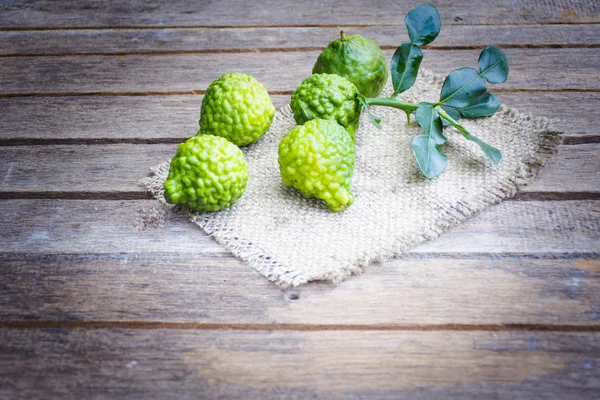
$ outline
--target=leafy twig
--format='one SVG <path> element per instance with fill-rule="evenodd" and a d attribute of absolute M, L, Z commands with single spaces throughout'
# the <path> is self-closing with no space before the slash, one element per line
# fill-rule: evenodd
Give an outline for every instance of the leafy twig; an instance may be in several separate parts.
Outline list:
<path fill-rule="evenodd" d="M 499 109 L 500 103 L 496 96 L 488 92 L 486 82 L 494 84 L 505 82 L 508 76 L 508 63 L 505 55 L 499 48 L 492 46 L 486 47 L 481 53 L 478 60 L 479 71 L 473 68 L 462 68 L 452 71 L 444 81 L 438 102 L 434 104 L 428 103 L 416 104 L 396 99 L 397 95 L 407 90 L 414 84 L 423 55 L 419 46 L 429 44 L 438 36 L 441 26 L 439 14 L 433 5 L 423 4 L 410 11 L 405 19 L 410 41 L 402 43 L 393 55 L 391 69 L 394 92 L 390 98 L 366 98 L 359 94 L 359 100 L 373 123 L 381 130 L 380 119 L 370 113 L 368 106 L 372 105 L 392 107 L 405 111 L 410 124 L 410 114 L 414 113 L 417 121 L 423 129 L 425 134 L 416 136 L 411 143 L 414 155 L 421 170 L 429 179 L 441 174 L 449 161 L 439 148 L 446 140 L 443 134 L 443 126 L 452 125 L 468 140 L 475 142 L 490 159 L 496 163 L 500 161 L 502 156 L 499 150 L 487 144 L 472 134 L 457 121 L 463 118 L 474 118 L 491 116 Z"/>

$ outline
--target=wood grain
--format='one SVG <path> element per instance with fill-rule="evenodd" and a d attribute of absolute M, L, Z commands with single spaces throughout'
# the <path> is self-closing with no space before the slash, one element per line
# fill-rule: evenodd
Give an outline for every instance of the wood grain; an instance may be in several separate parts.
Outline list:
<path fill-rule="evenodd" d="M 162 2 L 134 0 L 129 2 L 8 0 L 0 2 L 0 145 L 27 145 L 0 148 L 0 195 L 82 195 L 94 200 L 0 199 L 0 398 L 179 399 L 195 398 L 288 399 L 322 398 L 373 399 L 593 399 L 600 391 L 600 200 L 504 202 L 485 211 L 434 241 L 418 246 L 400 258 L 370 266 L 362 276 L 335 286 L 323 282 L 283 291 L 266 280 L 179 215 L 162 215 L 155 200 L 95 200 L 96 195 L 140 197 L 137 173 L 174 151 L 174 142 L 193 134 L 203 90 L 227 68 L 253 74 L 270 89 L 278 106 L 286 104 L 292 90 L 307 75 L 319 49 L 336 36 L 340 25 L 379 40 L 389 58 L 394 47 L 407 36 L 402 23 L 405 13 L 419 2 L 380 1 L 374 7 L 361 0 L 347 0 L 342 6 L 316 0 L 295 2 L 183 1 Z M 572 143 L 597 141 L 600 51 L 598 2 L 591 0 L 502 0 L 484 4 L 475 0 L 435 1 L 445 25 L 441 36 L 426 53 L 423 66 L 443 75 L 457 67 L 477 64 L 478 48 L 491 43 L 506 47 L 512 74 L 507 84 L 499 86 L 501 101 L 530 113 L 563 119 L 554 126 L 567 132 Z M 598 143 L 564 147 L 526 194 L 598 194 Z"/>
<path fill-rule="evenodd" d="M 174 92 L 191 94 L 195 91 L 201 92 L 215 79 L 239 65 L 240 54 L 218 54 L 87 56 L 18 57 L 0 58 L 0 70 L 5 71 L 0 77 L 0 96 L 13 95 L 54 93 L 63 95 L 71 93 L 169 93 Z M 498 88 L 526 90 L 600 90 L 600 72 L 597 67 L 600 62 L 600 48 L 585 49 L 505 49 L 511 68 L 509 80 Z M 292 92 L 301 81 L 311 74 L 312 62 L 305 61 L 317 59 L 318 51 L 302 52 L 266 53 L 248 53 L 244 55 L 242 72 L 253 75 L 271 91 Z M 479 54 L 478 50 L 425 50 L 425 56 L 422 66 L 436 73 L 445 74 L 456 68 L 476 65 Z M 389 60 L 393 51 L 384 51 Z M 573 60 L 577 60 L 577 68 L 574 68 Z"/>
<path fill-rule="evenodd" d="M 108 329 L 85 330 L 47 329 L 0 329 L 0 397 L 45 398 L 179 399 L 216 398 L 271 399 L 365 399 L 478 399 L 482 398 L 511 399 L 531 399 L 543 392 L 546 399 L 595 399 L 599 389 L 600 335 L 587 333 L 515 332 L 388 332 L 366 331 L 304 332 L 148 330 Z"/>
<path fill-rule="evenodd" d="M 141 53 L 218 52 L 298 51 L 304 49 L 320 49 L 339 36 L 339 27 L 294 27 L 290 28 L 232 28 L 122 29 L 23 31 L 0 31 L 0 56 L 14 55 L 116 54 Z M 600 25 L 541 25 L 511 26 L 473 25 L 469 26 L 451 25 L 443 28 L 441 34 L 427 48 L 482 48 L 491 44 L 504 47 L 579 47 L 600 45 Z M 352 27 L 347 30 L 347 34 L 359 34 L 375 40 L 384 48 L 391 49 L 408 39 L 405 25 L 392 26 Z"/>
<path fill-rule="evenodd" d="M 115 145 L 93 145 L 9 146 L 0 147 L 0 159 L 5 160 L 0 165 L 0 192 L 5 197 L 11 193 L 18 197 L 19 192 L 66 192 L 91 192 L 112 193 L 117 199 L 120 192 L 138 192 L 142 194 L 145 190 L 138 182 L 145 175 L 149 167 L 170 159 L 176 152 L 178 144 L 143 145 L 117 144 Z M 538 179 L 520 191 L 529 193 L 560 192 L 583 192 L 600 194 L 600 159 L 596 157 L 600 150 L 600 143 L 579 145 L 561 146 L 557 156 L 551 160 Z M 194 127 L 190 127 L 189 136 L 195 134 Z"/>
<path fill-rule="evenodd" d="M 554 121 L 552 126 L 559 131 L 563 131 L 569 135 L 574 135 L 591 134 L 596 135 L 600 134 L 600 114 L 594 111 L 595 105 L 600 103 L 600 93 L 530 93 L 522 92 L 520 93 L 501 93 L 497 94 L 503 104 L 513 107 L 522 112 L 534 115 L 547 117 Z"/>
<path fill-rule="evenodd" d="M 155 2 L 137 0 L 124 3 L 98 2 L 91 0 L 72 2 L 66 0 L 56 1 L 13 0 L 3 2 L 0 8 L 0 29 L 77 27 L 180 26 L 234 26 L 361 25 L 401 24 L 406 13 L 421 1 L 402 1 L 386 0 L 378 1 L 376 7 L 367 7 L 362 0 L 347 0 L 342 7 L 316 0 L 285 2 L 274 0 L 262 0 L 249 3 L 232 0 L 223 0 L 216 2 L 190 2 L 182 0 L 170 1 L 167 7 Z M 525 1 L 521 0 L 501 0 L 483 5 L 477 0 L 440 0 L 435 3 L 441 16 L 443 25 L 456 24 L 522 24 L 600 22 L 597 2 L 593 0 L 557 0 L 549 2 L 542 0 Z"/>
<path fill-rule="evenodd" d="M 181 95 L 177 96 L 87 96 L 65 97 L 28 97 L 0 98 L 0 145 L 11 144 L 46 143 L 86 141 L 90 143 L 128 140 L 133 141 L 159 142 L 167 139 L 173 142 L 182 141 L 195 133 L 203 95 Z M 527 113 L 559 120 L 552 125 L 559 131 L 563 131 L 577 139 L 584 140 L 579 135 L 600 135 L 600 114 L 595 110 L 600 101 L 600 93 L 532 93 L 498 93 L 502 103 Z M 289 103 L 289 95 L 271 95 L 277 109 Z"/>
<path fill-rule="evenodd" d="M 182 216 L 169 214 L 166 218 L 156 218 L 155 207 L 159 206 L 155 200 L 125 201 L 78 200 L 1 200 L 0 225 L 5 227 L 0 240 L 0 253 L 28 253 L 39 254 L 56 253 L 125 253 L 131 255 L 148 252 L 217 255 L 230 254 Z M 600 201 L 587 200 L 583 201 L 550 201 L 504 202 L 490 208 L 449 231 L 436 240 L 415 247 L 408 253 L 426 257 L 444 255 L 458 257 L 495 254 L 501 256 L 557 257 L 598 256 L 598 242 L 600 238 Z"/>
<path fill-rule="evenodd" d="M 64 322 L 101 321 L 219 324 L 251 324 L 268 325 L 274 329 L 284 329 L 283 324 L 299 324 L 309 329 L 336 326 L 385 327 L 390 329 L 408 327 L 442 329 L 446 326 L 521 325 L 542 324 L 550 329 L 568 326 L 598 327 L 600 320 L 600 260 L 574 260 L 498 259 L 492 257 L 469 259 L 416 259 L 405 257 L 371 265 L 360 277 L 351 278 L 338 285 L 325 283 L 308 285 L 283 291 L 236 258 L 199 255 L 147 254 L 125 257 L 89 255 L 4 256 L 0 264 L 0 321 L 60 321 Z"/>

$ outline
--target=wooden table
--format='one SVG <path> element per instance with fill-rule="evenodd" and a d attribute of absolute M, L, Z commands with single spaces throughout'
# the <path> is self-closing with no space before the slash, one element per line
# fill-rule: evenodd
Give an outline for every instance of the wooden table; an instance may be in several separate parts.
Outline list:
<path fill-rule="evenodd" d="M 475 66 L 480 49 L 491 43 L 504 48 L 512 67 L 508 83 L 493 88 L 503 103 L 533 114 L 560 119 L 554 126 L 565 133 L 560 151 L 536 181 L 512 199 L 487 210 L 442 237 L 337 285 L 318 283 L 284 291 L 277 288 L 183 219 L 173 218 L 161 226 L 144 210 L 155 203 L 138 183 L 150 166 L 173 156 L 177 144 L 194 134 L 203 93 L 209 83 L 227 71 L 249 72 L 266 85 L 278 107 L 286 104 L 295 86 L 308 75 L 319 52 L 342 28 L 378 40 L 388 57 L 407 36 L 402 20 L 417 1 L 274 1 L 133 1 L 1 0 L 0 15 L 0 399 L 190 399 L 207 398 L 273 399 L 338 398 L 365 399 L 599 399 L 600 395 L 600 17 L 598 1 L 499 0 L 494 2 L 436 0 L 444 24 L 440 37 L 426 49 L 422 66 L 441 74 L 465 65 Z"/>

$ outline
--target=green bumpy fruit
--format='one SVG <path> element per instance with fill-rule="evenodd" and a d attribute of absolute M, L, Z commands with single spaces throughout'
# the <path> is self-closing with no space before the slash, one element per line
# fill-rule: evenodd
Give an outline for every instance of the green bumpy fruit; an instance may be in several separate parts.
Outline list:
<path fill-rule="evenodd" d="M 284 184 L 297 189 L 307 198 L 315 197 L 324 200 L 331 209 L 337 212 L 342 211 L 349 207 L 354 201 L 354 196 L 351 190 L 351 182 L 354 169 L 355 157 L 354 145 L 348 133 L 338 124 L 330 120 L 316 119 L 307 122 L 303 125 L 294 127 L 280 142 L 278 151 L 280 171 Z"/>
<path fill-rule="evenodd" d="M 216 211 L 228 208 L 236 202 L 244 193 L 248 177 L 248 164 L 242 152 L 238 147 L 221 137 L 209 135 L 194 136 L 179 146 L 176 155 L 171 161 L 168 178 L 164 184 L 166 202 L 173 204 L 183 204 L 196 211 Z"/>
<path fill-rule="evenodd" d="M 336 74 L 346 78 L 356 86 L 360 93 L 367 97 L 377 97 L 383 89 L 388 79 L 387 62 L 379 46 L 375 41 L 359 35 L 354 35 L 346 37 L 342 30 L 341 38 L 331 42 L 319 56 L 313 68 L 312 73 L 323 73 Z"/>
<path fill-rule="evenodd" d="M 293 93 L 290 104 L 293 111 L 295 120 L 299 125 L 314 119 L 326 119 L 335 121 L 347 130 L 353 139 L 357 128 L 361 110 L 360 104 L 357 98 L 357 89 L 350 81 L 338 75 L 332 74 L 313 74 L 302 82 Z"/>
<path fill-rule="evenodd" d="M 265 87 L 252 76 L 240 73 L 228 73 L 214 81 L 208 88 L 202 103 L 199 123 L 201 128 L 198 134 L 205 134 L 221 136 L 238 146 L 244 146 L 255 142 L 263 136 L 270 126 L 275 113 L 275 109 Z"/>

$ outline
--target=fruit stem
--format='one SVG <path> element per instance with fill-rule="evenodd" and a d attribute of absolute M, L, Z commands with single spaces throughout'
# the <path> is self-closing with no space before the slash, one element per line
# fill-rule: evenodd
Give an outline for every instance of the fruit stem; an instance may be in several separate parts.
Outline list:
<path fill-rule="evenodd" d="M 340 38 L 342 42 L 345 42 L 346 41 L 346 37 L 343 29 L 342 31 L 341 29 L 340 34 Z"/>
<path fill-rule="evenodd" d="M 402 101 L 395 98 L 366 98 L 366 104 L 368 105 L 385 106 L 399 109 L 403 110 L 408 113 L 414 112 L 419 106 L 418 104 Z"/>

